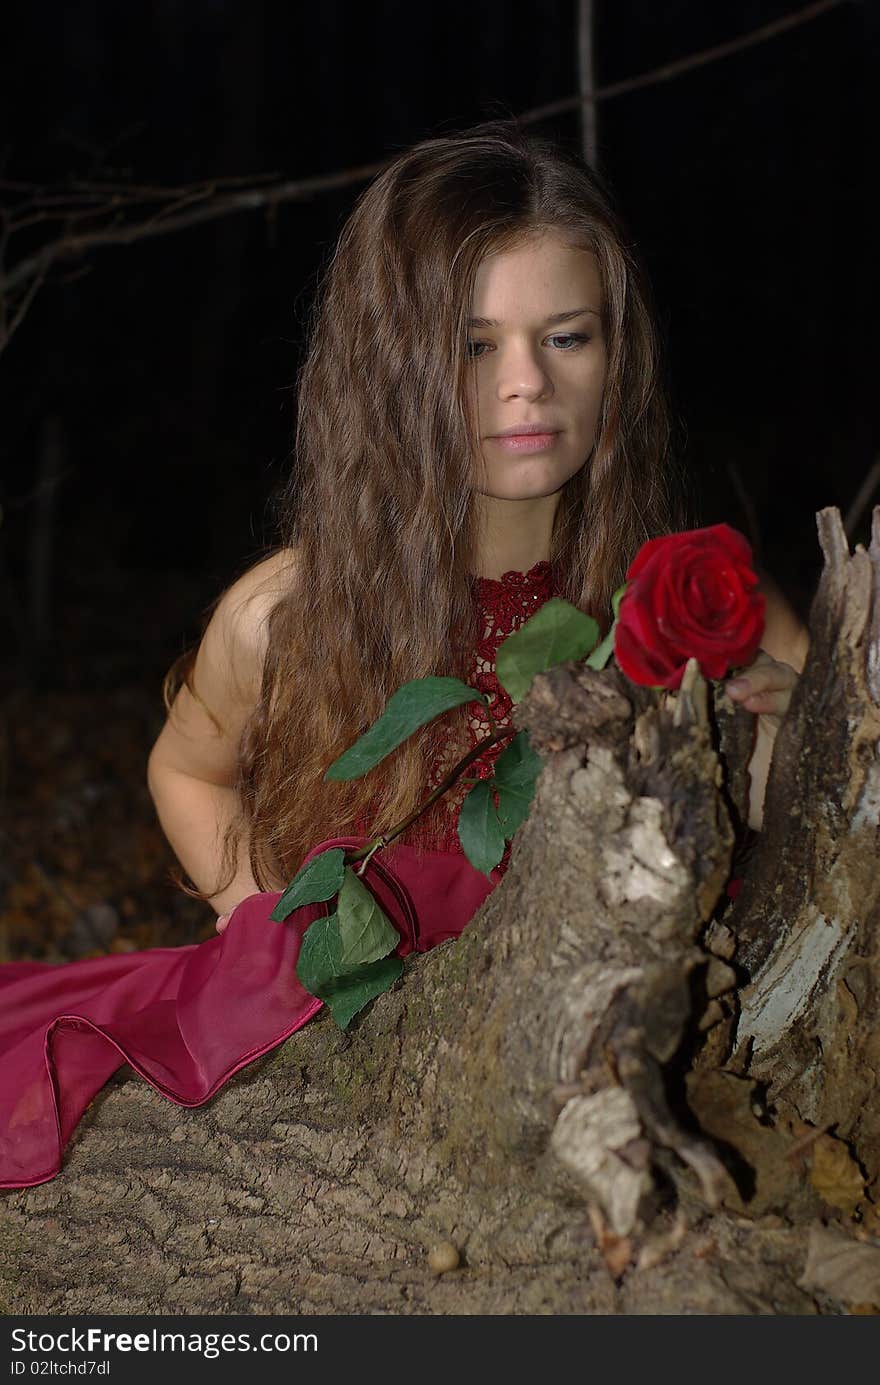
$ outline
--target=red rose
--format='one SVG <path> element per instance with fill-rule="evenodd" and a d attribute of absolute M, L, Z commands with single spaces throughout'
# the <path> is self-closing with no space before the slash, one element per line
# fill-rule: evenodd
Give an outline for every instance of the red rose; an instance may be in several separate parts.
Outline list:
<path fill-rule="evenodd" d="M 688 658 L 695 657 L 705 678 L 721 679 L 729 668 L 748 664 L 756 653 L 763 635 L 765 599 L 757 587 L 750 546 L 742 534 L 724 524 L 651 539 L 643 545 L 627 572 L 627 589 L 620 605 L 615 633 L 615 657 L 619 667 L 633 683 L 678 688 Z"/>

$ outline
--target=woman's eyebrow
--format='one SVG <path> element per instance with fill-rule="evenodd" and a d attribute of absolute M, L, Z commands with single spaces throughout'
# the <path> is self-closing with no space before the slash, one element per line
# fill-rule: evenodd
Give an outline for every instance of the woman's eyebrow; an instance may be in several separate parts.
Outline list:
<path fill-rule="evenodd" d="M 546 318 L 543 325 L 553 325 L 568 321 L 585 314 L 592 314 L 598 317 L 601 313 L 590 307 L 582 307 L 550 315 Z M 505 326 L 501 321 L 482 317 L 474 317 L 469 319 L 468 325 L 472 328 L 497 328 Z"/>

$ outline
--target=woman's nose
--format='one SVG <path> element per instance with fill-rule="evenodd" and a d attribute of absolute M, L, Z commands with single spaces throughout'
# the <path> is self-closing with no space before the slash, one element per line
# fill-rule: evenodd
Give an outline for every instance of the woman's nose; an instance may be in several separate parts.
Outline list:
<path fill-rule="evenodd" d="M 499 363 L 499 371 L 497 385 L 499 398 L 506 399 L 521 397 L 528 399 L 535 399 L 552 390 L 552 385 L 547 372 L 531 350 L 522 350 L 511 353 Z"/>

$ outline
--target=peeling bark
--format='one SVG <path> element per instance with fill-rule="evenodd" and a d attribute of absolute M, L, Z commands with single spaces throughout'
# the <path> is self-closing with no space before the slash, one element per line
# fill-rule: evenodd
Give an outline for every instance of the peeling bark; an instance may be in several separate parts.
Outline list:
<path fill-rule="evenodd" d="M 735 906 L 723 894 L 746 801 L 752 720 L 690 668 L 677 695 L 635 688 L 618 673 L 565 664 L 537 677 L 515 715 L 544 761 L 530 817 L 515 839 L 508 874 L 460 939 L 408 960 L 403 979 L 342 1035 L 324 1013 L 272 1055 L 240 1073 L 207 1107 L 182 1111 L 123 1073 L 95 1100 L 75 1136 L 60 1178 L 4 1198 L 0 1212 L 0 1306 L 8 1313 L 840 1313 L 848 1309 L 826 1286 L 846 1282 L 818 1264 L 817 1218 L 834 1216 L 834 1195 L 809 1163 L 816 1133 L 828 1126 L 867 1187 L 880 1167 L 876 1021 L 880 792 L 880 510 L 870 552 L 849 556 L 836 511 L 819 515 L 826 566 L 811 617 L 812 652 L 773 757 L 763 831 Z M 438 1276 L 427 1255 L 442 1240 L 460 1251 L 461 1267 Z M 877 1185 L 839 1232 L 868 1236 Z"/>
<path fill-rule="evenodd" d="M 779 1115 L 830 1128 L 850 1143 L 870 1182 L 876 1182 L 880 1161 L 878 982 L 880 978 L 880 513 L 876 509 L 869 552 L 858 546 L 851 557 L 837 510 L 824 510 L 817 516 L 825 566 L 812 610 L 810 656 L 777 742 L 767 790 L 766 827 L 754 855 L 748 879 L 728 922 L 739 938 L 738 960 L 747 972 L 736 1030 L 734 1068 L 763 1084 Z"/>

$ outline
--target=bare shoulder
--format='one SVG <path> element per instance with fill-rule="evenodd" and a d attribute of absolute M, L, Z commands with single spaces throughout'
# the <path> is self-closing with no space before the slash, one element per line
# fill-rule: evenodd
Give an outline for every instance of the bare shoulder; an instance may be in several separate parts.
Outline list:
<path fill-rule="evenodd" d="M 809 632 L 776 582 L 765 571 L 759 571 L 759 586 L 766 599 L 765 616 L 765 630 L 761 645 L 771 657 L 788 664 L 799 672 L 803 670 L 809 648 Z"/>
<path fill-rule="evenodd" d="M 298 568 L 298 558 L 295 550 L 285 548 L 277 551 L 245 571 L 226 591 L 218 604 L 218 614 L 222 609 L 224 621 L 234 627 L 237 638 L 259 645 L 265 640 L 264 629 L 271 612 L 282 597 L 288 593 L 295 582 Z"/>
<path fill-rule="evenodd" d="M 150 757 L 153 772 L 163 767 L 216 784 L 230 785 L 234 782 L 241 734 L 260 696 L 270 616 L 274 607 L 296 579 L 296 559 L 290 550 L 280 550 L 252 566 L 224 591 L 215 607 L 201 639 L 188 682 L 180 687 Z"/>

